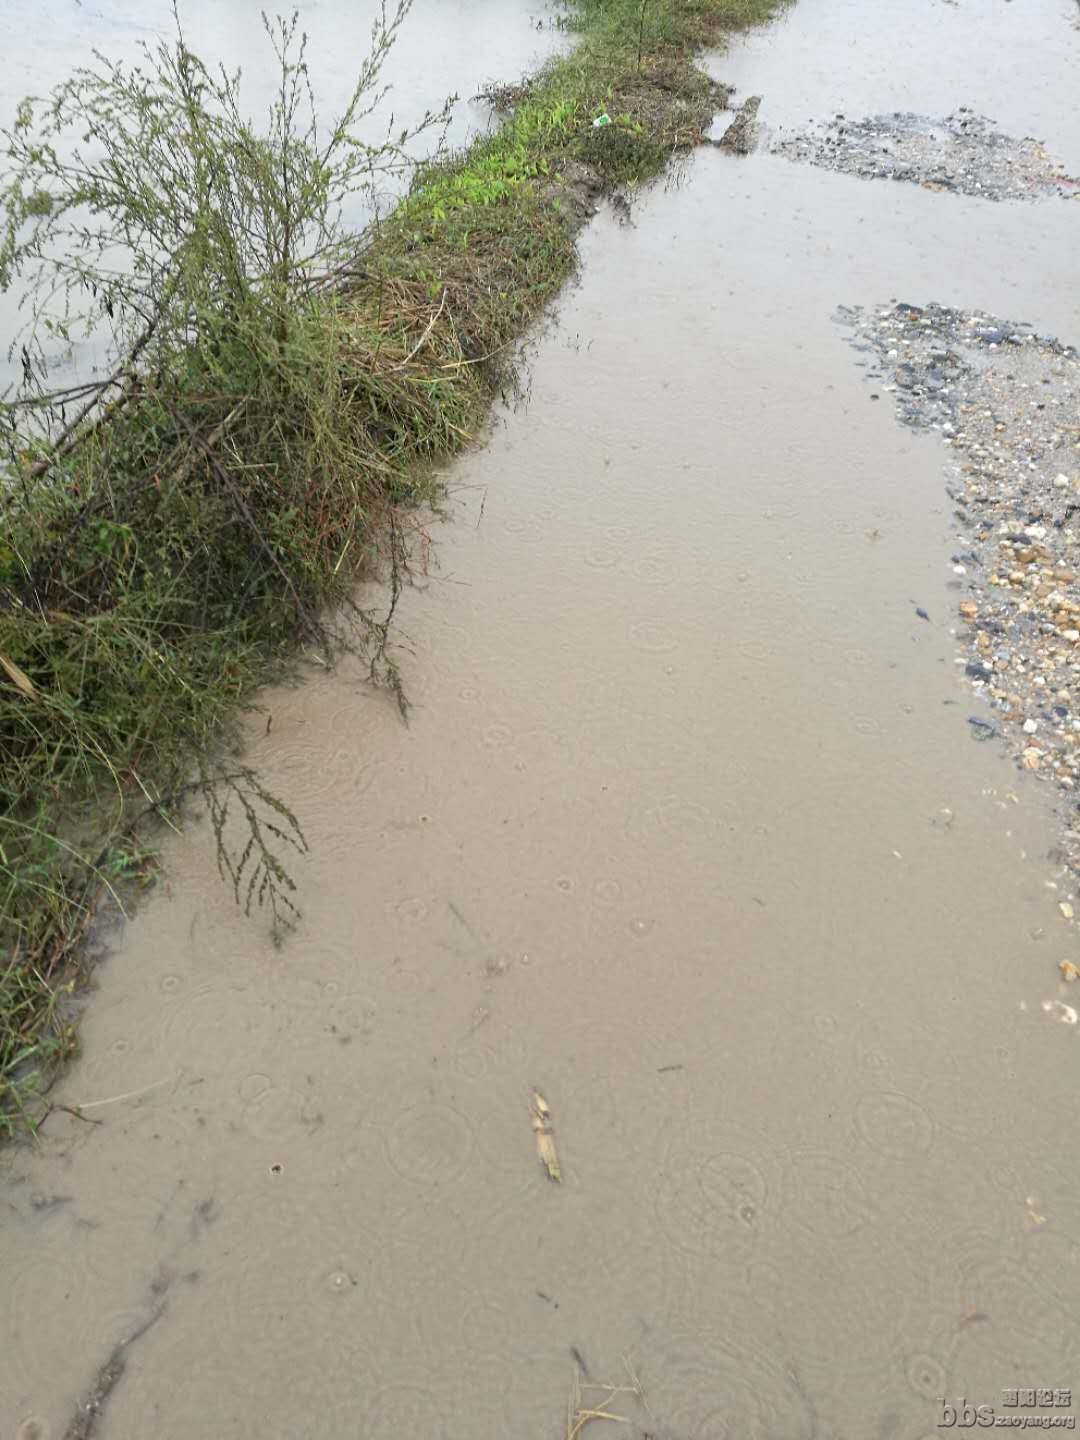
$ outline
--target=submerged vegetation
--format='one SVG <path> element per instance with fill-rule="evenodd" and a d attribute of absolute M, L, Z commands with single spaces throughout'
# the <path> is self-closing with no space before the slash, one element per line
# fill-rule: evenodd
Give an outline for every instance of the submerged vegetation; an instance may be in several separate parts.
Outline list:
<path fill-rule="evenodd" d="M 356 577 L 399 562 L 401 508 L 429 497 L 431 465 L 469 442 L 510 370 L 510 349 L 575 267 L 575 234 L 601 193 L 630 189 L 660 172 L 673 152 L 696 144 L 725 95 L 691 64 L 691 51 L 731 26 L 765 18 L 783 0 L 571 0 L 562 16 L 578 40 L 571 53 L 504 94 L 504 123 L 466 151 L 413 165 L 414 130 L 369 147 L 355 137 L 384 100 L 379 71 L 412 0 L 381 11 L 348 108 L 328 130 L 320 129 L 296 21 L 267 24 L 281 82 L 265 130 L 256 134 L 240 110 L 239 81 L 196 58 L 181 31 L 130 69 L 98 59 L 40 102 L 25 101 L 1 139 L 0 287 L 23 287 L 28 326 L 15 342 L 24 382 L 0 402 L 0 1126 L 11 1127 L 73 1040 L 61 1001 L 97 897 L 145 874 L 144 821 L 172 818 L 195 790 L 208 800 L 223 873 L 244 905 L 267 904 L 276 924 L 289 921 L 291 883 L 283 857 L 305 843 L 292 813 L 249 772 L 219 760 L 253 690 L 302 645 L 367 644 L 372 671 L 406 703 L 387 643 L 387 624 L 358 612 L 348 599 Z M 109 337 L 110 373 L 58 390 L 46 358 L 83 334 Z M 408 187 L 391 213 L 378 217 L 380 187 L 397 175 Z M 359 199 L 370 223 L 350 233 L 340 213 Z M 427 115 L 418 130 L 439 127 L 446 113 Z"/>

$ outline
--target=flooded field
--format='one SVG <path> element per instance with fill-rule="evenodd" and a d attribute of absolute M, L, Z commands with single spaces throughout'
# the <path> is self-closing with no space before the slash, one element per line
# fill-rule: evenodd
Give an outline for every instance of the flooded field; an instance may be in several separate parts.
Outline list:
<path fill-rule="evenodd" d="M 962 589 L 940 437 L 902 426 L 861 369 L 837 310 L 931 303 L 1022 321 L 1066 343 L 1080 341 L 1080 202 L 1000 203 L 706 147 L 673 185 L 640 197 L 629 224 L 606 212 L 584 233 L 582 276 L 533 350 L 529 405 L 499 414 L 487 445 L 454 466 L 428 578 L 402 595 L 398 635 L 411 724 L 349 664 L 266 696 L 245 756 L 298 813 L 311 853 L 296 870 L 304 919 L 279 949 L 219 882 L 205 822 L 165 847 L 166 880 L 110 943 L 58 1101 L 37 1143 L 0 1154 L 0 1434 L 24 1440 L 341 1436 L 495 1440 L 575 1437 L 590 1405 L 631 1423 L 594 1419 L 587 1431 L 671 1440 L 925 1439 L 949 1422 L 942 1401 L 1071 1419 L 1080 1407 L 1080 1175 L 1072 1133 L 1078 1061 L 1077 993 L 1058 970 L 1077 950 L 1068 874 L 1055 859 L 1055 795 L 993 743 L 971 743 L 974 699 L 957 636 Z M 1079 38 L 1071 1 L 800 0 L 787 19 L 708 62 L 773 128 L 898 110 L 945 116 L 964 104 L 1080 172 Z M 535 1093 L 545 1100 L 563 1183 L 553 1184 L 536 1156 Z"/>
<path fill-rule="evenodd" d="M 488 83 L 520 76 L 566 45 L 544 0 L 416 0 L 385 64 L 381 80 L 391 88 L 386 104 L 370 120 L 364 138 L 374 143 L 383 138 L 389 112 L 393 113 L 396 130 L 417 127 L 427 111 L 438 112 L 449 98 L 456 97 L 446 129 L 427 131 L 416 151 L 441 143 L 458 147 L 493 122 L 490 107 L 474 97 Z M 79 66 L 94 64 L 95 49 L 113 61 L 138 62 L 144 46 L 154 47 L 175 37 L 170 0 L 150 0 L 138 6 L 130 0 L 47 0 L 32 11 L 13 5 L 0 10 L 0 52 L 7 62 L 0 76 L 0 125 L 11 124 L 18 103 L 25 95 L 44 95 Z M 242 72 L 242 93 L 253 117 L 264 116 L 273 101 L 276 78 L 273 53 L 260 15 L 278 12 L 256 0 L 185 0 L 178 9 L 190 48 L 205 59 Z M 345 6 L 310 0 L 283 10 L 296 13 L 309 39 L 308 58 L 322 124 L 336 117 L 348 102 L 360 63 L 368 52 L 372 25 L 380 6 L 373 0 Z M 21 323 L 17 295 L 0 295 L 0 392 L 19 374 L 19 366 L 7 360 L 8 339 Z M 77 335 L 66 369 L 79 376 L 105 359 L 102 345 Z M 360 208 L 346 218 L 361 225 L 368 215 Z"/>

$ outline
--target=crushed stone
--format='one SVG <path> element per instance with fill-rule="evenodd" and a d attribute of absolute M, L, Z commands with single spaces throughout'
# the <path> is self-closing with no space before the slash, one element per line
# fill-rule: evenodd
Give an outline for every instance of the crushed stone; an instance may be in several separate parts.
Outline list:
<path fill-rule="evenodd" d="M 979 311 L 894 303 L 876 310 L 843 309 L 838 318 L 850 328 L 852 344 L 872 357 L 868 373 L 878 391 L 892 395 L 898 421 L 916 430 L 937 432 L 948 452 L 947 483 L 957 523 L 951 562 L 958 597 L 957 667 L 965 682 L 989 704 L 994 721 L 972 717 L 973 739 L 1001 736 L 1017 765 L 1056 786 L 1061 798 L 1061 846 L 1056 858 L 1080 875 L 1080 354 L 1073 346 Z"/>
<path fill-rule="evenodd" d="M 1080 200 L 1080 180 L 1067 174 L 1035 138 L 1013 139 L 996 129 L 993 121 L 962 107 L 940 120 L 905 111 L 853 120 L 841 114 L 801 131 L 778 134 L 769 149 L 792 160 L 866 178 L 880 178 L 916 184 L 932 190 L 951 191 L 994 201 L 1046 199 L 1055 195 Z"/>

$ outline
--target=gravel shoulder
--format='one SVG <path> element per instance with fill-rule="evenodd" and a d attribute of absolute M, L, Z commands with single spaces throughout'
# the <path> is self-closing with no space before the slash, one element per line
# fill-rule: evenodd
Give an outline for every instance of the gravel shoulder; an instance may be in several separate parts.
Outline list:
<path fill-rule="evenodd" d="M 771 151 L 794 161 L 868 179 L 890 179 L 940 191 L 950 191 L 996 201 L 1080 198 L 1080 182 L 1049 154 L 1041 141 L 1031 137 L 1015 138 L 996 129 L 995 122 L 963 106 L 941 119 L 904 111 L 853 120 L 842 113 L 802 130 L 778 134 L 771 143 Z"/>
<path fill-rule="evenodd" d="M 1076 700 L 1080 669 L 1080 354 L 1073 346 L 979 311 L 895 303 L 874 311 L 851 309 L 840 312 L 856 347 L 869 355 L 874 398 L 890 394 L 901 424 L 939 435 L 946 452 L 947 483 L 957 525 L 951 563 L 959 596 L 957 612 L 957 664 L 968 686 L 989 707 L 967 717 L 972 739 L 985 742 L 1000 737 L 1020 768 L 1055 786 L 1060 796 L 1060 860 L 1080 875 L 1080 712 Z"/>

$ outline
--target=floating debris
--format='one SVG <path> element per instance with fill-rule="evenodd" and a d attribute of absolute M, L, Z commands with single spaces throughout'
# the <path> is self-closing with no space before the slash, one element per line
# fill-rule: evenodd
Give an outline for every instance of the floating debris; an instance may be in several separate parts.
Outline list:
<path fill-rule="evenodd" d="M 574 1347 L 570 1349 L 587 1384 L 576 1375 L 567 1406 L 566 1440 L 578 1440 L 584 1430 L 595 1421 L 606 1421 L 620 1425 L 631 1425 L 630 1417 L 612 1408 L 616 1403 L 622 1408 L 626 1407 L 628 1397 L 651 1418 L 644 1396 L 641 1384 L 628 1358 L 624 1356 L 623 1363 L 627 1373 L 627 1384 L 609 1384 L 590 1381 L 581 1356 Z M 642 1431 L 647 1437 L 652 1431 Z"/>
<path fill-rule="evenodd" d="M 839 318 L 853 329 L 852 344 L 874 357 L 868 376 L 877 391 L 891 395 L 901 424 L 939 434 L 948 454 L 947 485 L 959 524 L 951 563 L 958 600 L 959 669 L 994 713 L 993 720 L 971 715 L 968 722 L 976 741 L 1002 736 L 1020 767 L 1056 784 L 1062 796 L 1062 859 L 1080 875 L 1080 582 L 1080 355 L 1077 350 L 1019 324 L 979 312 L 894 302 L 881 310 L 843 310 Z"/>
<path fill-rule="evenodd" d="M 538 1156 L 550 1179 L 558 1184 L 562 1179 L 560 1164 L 555 1145 L 550 1109 L 542 1096 L 537 1092 L 533 1094 L 533 1129 L 535 1133 Z"/>
<path fill-rule="evenodd" d="M 1080 181 L 1049 157 L 1041 143 L 1033 138 L 1016 139 L 994 129 L 994 122 L 963 107 L 941 120 L 904 111 L 852 121 L 842 114 L 797 133 L 782 134 L 771 144 L 772 151 L 793 160 L 869 179 L 889 179 L 996 201 L 1033 200 L 1055 195 L 1080 198 Z"/>
<path fill-rule="evenodd" d="M 999 732 L 993 724 L 978 717 L 969 717 L 968 723 L 972 728 L 972 738 L 978 741 L 987 741 L 997 736 Z"/>

